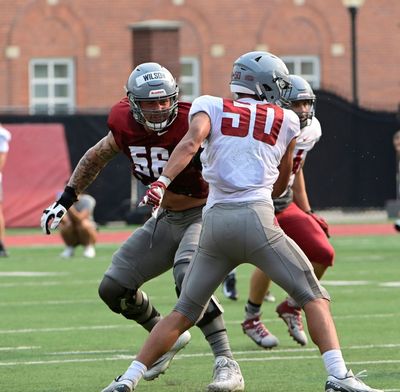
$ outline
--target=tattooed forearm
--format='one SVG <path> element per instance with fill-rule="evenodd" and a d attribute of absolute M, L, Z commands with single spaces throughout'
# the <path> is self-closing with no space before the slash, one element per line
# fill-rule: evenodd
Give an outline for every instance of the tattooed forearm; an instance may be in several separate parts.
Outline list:
<path fill-rule="evenodd" d="M 87 151 L 80 160 L 73 173 L 68 183 L 69 186 L 73 187 L 78 195 L 84 191 L 95 179 L 108 162 L 112 160 L 118 153 L 118 149 L 113 146 L 108 137 L 105 137 L 94 146 Z"/>

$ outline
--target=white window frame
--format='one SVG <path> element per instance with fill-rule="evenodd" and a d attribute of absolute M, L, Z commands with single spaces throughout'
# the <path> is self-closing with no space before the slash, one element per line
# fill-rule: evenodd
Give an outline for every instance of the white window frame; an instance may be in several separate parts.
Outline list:
<path fill-rule="evenodd" d="M 282 60 L 286 63 L 293 63 L 294 67 L 293 74 L 300 76 L 307 80 L 309 82 L 313 89 L 319 89 L 321 84 L 320 69 L 320 60 L 318 56 L 307 56 L 297 55 L 295 56 L 281 56 Z M 311 74 L 305 74 L 301 72 L 301 66 L 303 62 L 310 62 L 313 64 L 314 72 Z"/>
<path fill-rule="evenodd" d="M 181 75 L 179 79 L 179 85 L 186 84 L 192 84 L 193 88 L 193 94 L 187 94 L 182 89 L 180 97 L 181 101 L 191 102 L 200 95 L 200 65 L 198 57 L 181 57 L 180 62 L 181 66 L 185 64 L 192 64 L 193 74 L 191 75 Z"/>
<path fill-rule="evenodd" d="M 31 59 L 29 66 L 30 99 L 30 114 L 42 113 L 44 112 L 36 112 L 35 107 L 37 105 L 47 105 L 47 114 L 52 115 L 57 113 L 56 106 L 58 104 L 67 104 L 67 114 L 75 113 L 75 65 L 73 59 L 69 58 L 37 58 L 35 59 Z M 38 84 L 47 84 L 49 91 L 48 97 L 36 97 L 34 94 L 34 87 Z M 55 97 L 55 84 L 60 83 L 67 85 L 69 94 L 67 97 Z M 48 74 L 46 78 L 37 78 L 34 74 L 34 67 L 37 65 L 46 65 L 48 68 Z M 54 76 L 54 67 L 57 65 L 67 65 L 67 76 L 62 78 Z M 65 110 L 61 112 L 65 114 Z"/>

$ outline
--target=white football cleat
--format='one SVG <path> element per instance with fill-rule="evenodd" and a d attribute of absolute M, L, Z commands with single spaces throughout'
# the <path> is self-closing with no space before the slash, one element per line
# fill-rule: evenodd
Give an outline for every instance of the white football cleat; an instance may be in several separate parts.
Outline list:
<path fill-rule="evenodd" d="M 185 332 L 181 334 L 177 340 L 168 352 L 163 355 L 144 373 L 143 377 L 146 381 L 150 381 L 156 379 L 160 374 L 164 374 L 169 367 L 172 360 L 177 353 L 179 351 L 185 347 L 189 342 L 191 338 L 189 331 L 185 331 Z"/>
<path fill-rule="evenodd" d="M 100 392 L 131 392 L 134 390 L 134 386 L 132 381 L 127 379 L 121 379 L 121 375 L 114 380 L 105 388 Z"/>
<path fill-rule="evenodd" d="M 384 392 L 383 390 L 371 388 L 358 378 L 358 376 L 361 376 L 363 372 L 355 375 L 353 373 L 350 369 L 344 378 L 337 378 L 333 376 L 328 376 L 325 386 L 325 392 Z"/>
<path fill-rule="evenodd" d="M 244 382 L 242 374 L 239 366 L 237 362 L 227 357 L 223 356 L 218 356 L 215 361 L 213 376 L 213 382 L 208 385 L 207 390 L 209 392 L 225 392 L 244 391 Z"/>
<path fill-rule="evenodd" d="M 307 345 L 308 339 L 304 331 L 302 320 L 301 312 L 300 308 L 293 307 L 288 304 L 287 299 L 276 308 L 276 312 L 278 313 L 279 317 L 283 319 L 283 321 L 287 324 L 289 333 L 295 341 L 302 345 Z"/>
<path fill-rule="evenodd" d="M 278 345 L 279 341 L 277 337 L 270 333 L 269 331 L 261 321 L 260 316 L 256 316 L 256 317 L 246 320 L 241 324 L 244 333 L 248 336 L 258 345 L 266 349 L 270 349 Z"/>

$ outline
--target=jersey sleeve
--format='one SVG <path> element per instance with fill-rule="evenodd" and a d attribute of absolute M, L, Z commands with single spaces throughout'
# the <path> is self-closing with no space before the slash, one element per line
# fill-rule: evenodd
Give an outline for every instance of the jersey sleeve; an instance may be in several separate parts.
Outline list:
<path fill-rule="evenodd" d="M 129 126 L 127 125 L 131 119 L 132 115 L 127 98 L 125 98 L 119 102 L 112 107 L 109 114 L 107 121 L 108 128 L 112 133 L 114 137 L 116 143 L 122 151 L 124 147 L 123 134 L 123 130 L 129 129 Z"/>
<path fill-rule="evenodd" d="M 299 118 L 295 112 L 291 110 L 287 109 L 284 109 L 286 120 L 287 127 L 286 140 L 286 145 L 289 145 L 293 138 L 299 137 L 300 133 L 300 122 Z"/>
<path fill-rule="evenodd" d="M 296 147 L 306 152 L 310 151 L 319 140 L 322 134 L 321 126 L 317 118 L 313 116 L 311 123 L 302 129 L 301 133 L 297 140 Z"/>
<path fill-rule="evenodd" d="M 207 95 L 203 95 L 195 99 L 192 104 L 189 114 L 189 120 L 191 120 L 193 116 L 197 113 L 201 112 L 205 112 L 210 118 L 211 119 L 215 118 L 215 111 L 217 107 L 217 101 L 221 101 L 222 103 L 222 99 L 220 98 Z"/>

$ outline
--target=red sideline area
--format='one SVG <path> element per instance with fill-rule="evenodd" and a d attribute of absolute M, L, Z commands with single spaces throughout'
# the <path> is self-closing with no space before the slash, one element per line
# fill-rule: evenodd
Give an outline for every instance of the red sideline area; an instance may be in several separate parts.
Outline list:
<path fill-rule="evenodd" d="M 34 246 L 53 245 L 59 245 L 64 244 L 60 236 L 57 232 L 50 235 L 41 234 L 41 229 L 38 229 L 38 234 L 27 234 L 15 235 L 11 236 L 6 234 L 5 242 L 7 247 L 29 246 L 36 245 Z M 99 232 L 98 235 L 98 243 L 116 243 L 116 244 L 124 242 L 128 238 L 132 231 L 121 231 L 119 232 L 109 232 L 105 233 Z"/>
<path fill-rule="evenodd" d="M 38 211 L 42 210 L 53 202 L 57 192 L 63 189 L 66 181 L 70 176 L 71 171 L 67 145 L 64 133 L 64 125 L 55 123 L 43 124 L 31 124 L 3 124 L 11 133 L 12 137 L 9 151 L 3 175 L 3 190 L 4 194 L 3 211 L 7 227 L 34 227 L 38 222 Z"/>
<path fill-rule="evenodd" d="M 340 236 L 354 236 L 377 235 L 393 235 L 397 234 L 392 223 L 385 223 L 383 224 L 346 224 L 330 225 L 330 231 L 331 237 Z M 58 233 L 54 233 L 50 235 L 41 234 L 40 230 L 38 228 L 38 234 L 6 235 L 6 245 L 9 247 L 28 246 L 37 245 L 35 246 L 52 245 L 61 245 L 62 241 Z M 114 243 L 116 244 L 121 243 L 127 239 L 132 232 L 128 230 L 117 232 L 99 232 L 98 237 L 98 243 Z"/>

